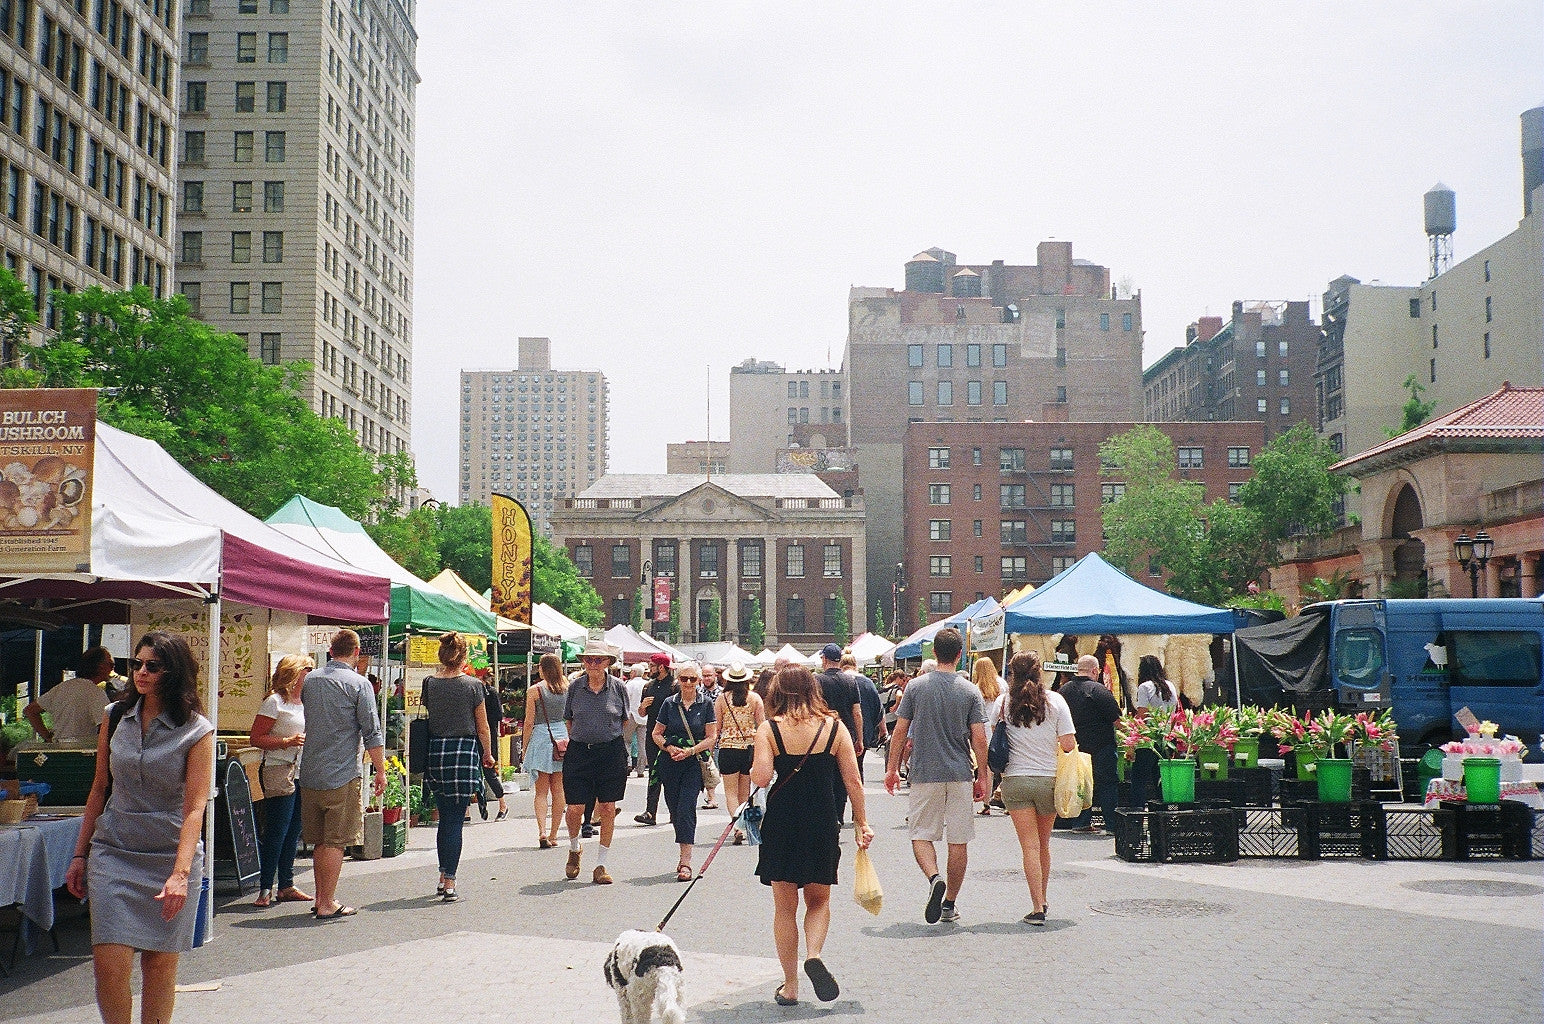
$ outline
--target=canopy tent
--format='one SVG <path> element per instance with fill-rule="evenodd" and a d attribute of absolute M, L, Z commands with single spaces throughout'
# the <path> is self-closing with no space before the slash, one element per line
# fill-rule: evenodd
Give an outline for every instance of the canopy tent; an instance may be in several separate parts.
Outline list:
<path fill-rule="evenodd" d="M 491 606 L 488 599 L 474 589 L 455 571 L 447 568 L 428 581 L 428 585 L 445 594 L 454 597 L 483 611 L 491 613 Z M 498 631 L 524 630 L 532 628 L 529 624 L 524 623 L 495 614 L 494 617 Z"/>
<path fill-rule="evenodd" d="M 266 520 L 274 529 L 359 569 L 391 579 L 391 613 L 388 632 L 399 637 L 411 629 L 424 632 L 452 631 L 493 636 L 496 623 L 488 612 L 458 595 L 451 595 L 427 583 L 397 563 L 377 545 L 360 524 L 335 507 L 324 505 L 297 494 Z"/>
<path fill-rule="evenodd" d="M 724 642 L 684 645 L 678 649 L 689 658 L 698 662 L 720 668 L 726 667 L 732 663 L 738 662 L 748 667 L 756 662 L 756 656 L 732 643 Z"/>
<path fill-rule="evenodd" d="M 772 667 L 776 659 L 776 654 L 768 648 L 763 647 L 762 651 L 754 656 L 753 664 L 762 668 L 768 668 Z"/>
<path fill-rule="evenodd" d="M 785 643 L 773 656 L 774 663 L 777 659 L 785 659 L 791 663 L 813 668 L 819 666 L 819 659 L 813 655 L 807 656 L 799 651 L 790 644 Z"/>
<path fill-rule="evenodd" d="M 559 638 L 563 661 L 568 662 L 576 658 L 588 639 L 588 629 L 546 604 L 537 602 L 532 607 L 533 626 L 540 631 Z"/>
<path fill-rule="evenodd" d="M 883 637 L 871 632 L 866 632 L 853 640 L 849 646 L 852 654 L 860 667 L 865 667 L 879 662 L 886 655 L 893 651 L 897 645 Z"/>
<path fill-rule="evenodd" d="M 1013 590 L 1004 595 L 1001 604 L 1006 607 L 1028 595 L 1036 589 L 1035 585 L 1031 583 L 1026 583 L 1021 587 Z"/>
<path fill-rule="evenodd" d="M 608 629 L 604 635 L 604 641 L 621 651 L 621 660 L 625 664 L 647 661 L 656 653 L 664 653 L 670 657 L 673 663 L 693 660 L 681 651 L 664 642 L 640 633 L 629 626 L 619 624 Z"/>
<path fill-rule="evenodd" d="M 1215 609 L 1168 595 L 1136 582 L 1092 552 L 1027 596 L 1006 608 L 1006 631 L 1011 634 L 1205 634 L 1232 633 L 1239 622 L 1231 609 Z"/>
<path fill-rule="evenodd" d="M 932 640 L 940 630 L 946 627 L 960 628 L 979 615 L 988 615 L 997 612 L 1000 606 L 994 598 L 988 597 L 972 603 L 957 613 L 922 627 L 896 646 L 891 654 L 893 660 L 921 658 L 923 642 Z"/>

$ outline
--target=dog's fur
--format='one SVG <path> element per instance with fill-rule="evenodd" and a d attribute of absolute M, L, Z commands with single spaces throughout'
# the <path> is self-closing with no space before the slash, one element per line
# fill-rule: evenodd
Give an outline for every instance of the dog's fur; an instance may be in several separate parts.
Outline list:
<path fill-rule="evenodd" d="M 621 934 L 604 964 L 606 980 L 617 995 L 621 1011 L 622 1024 L 684 1024 L 686 1018 L 683 1003 L 682 966 L 679 951 L 671 939 L 661 933 L 631 930 Z"/>

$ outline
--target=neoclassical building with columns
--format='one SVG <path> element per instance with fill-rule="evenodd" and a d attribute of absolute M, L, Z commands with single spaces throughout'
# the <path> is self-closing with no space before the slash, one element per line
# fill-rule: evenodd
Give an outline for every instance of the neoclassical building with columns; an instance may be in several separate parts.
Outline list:
<path fill-rule="evenodd" d="M 866 630 L 864 511 L 862 495 L 842 496 L 811 474 L 608 474 L 554 510 L 551 521 L 553 543 L 561 545 L 601 596 L 607 625 L 630 623 L 640 594 L 650 606 L 648 579 L 669 579 L 672 594 L 680 594 L 682 640 L 701 640 L 716 609 L 721 639 L 744 639 L 755 602 L 759 602 L 768 646 L 789 643 L 806 650 L 830 640 L 843 606 L 852 636 Z"/>
<path fill-rule="evenodd" d="M 1348 505 L 1359 506 L 1360 523 L 1326 539 L 1288 544 L 1288 561 L 1270 571 L 1272 589 L 1290 598 L 1315 577 L 1330 578 L 1338 569 L 1359 580 L 1363 596 L 1441 596 L 1534 597 L 1544 594 L 1544 387 L 1514 387 L 1507 381 L 1498 391 L 1336 464 L 1333 471 L 1356 478 L 1360 492 L 1348 498 Z M 1482 529 L 1493 540 L 1493 552 L 1475 581 L 1456 557 L 1455 542 L 1462 533 L 1473 537 Z"/>

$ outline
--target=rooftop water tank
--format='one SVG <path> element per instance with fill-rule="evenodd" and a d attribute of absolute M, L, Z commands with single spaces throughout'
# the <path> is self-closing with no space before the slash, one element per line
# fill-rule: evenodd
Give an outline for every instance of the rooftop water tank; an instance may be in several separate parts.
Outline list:
<path fill-rule="evenodd" d="M 1521 148 L 1523 167 L 1524 211 L 1526 216 L 1531 214 L 1533 209 L 1532 193 L 1544 183 L 1544 107 L 1536 107 L 1521 114 Z"/>
<path fill-rule="evenodd" d="M 981 277 L 978 273 L 968 268 L 963 268 L 955 273 L 952 279 L 952 296 L 957 297 L 979 297 L 982 293 Z"/>
<path fill-rule="evenodd" d="M 938 259 L 926 252 L 921 252 L 905 264 L 905 291 L 926 292 L 941 294 L 945 291 L 944 266 Z"/>
<path fill-rule="evenodd" d="M 1429 235 L 1452 235 L 1456 229 L 1456 197 L 1454 191 L 1439 182 L 1425 193 L 1424 200 L 1425 233 Z"/>

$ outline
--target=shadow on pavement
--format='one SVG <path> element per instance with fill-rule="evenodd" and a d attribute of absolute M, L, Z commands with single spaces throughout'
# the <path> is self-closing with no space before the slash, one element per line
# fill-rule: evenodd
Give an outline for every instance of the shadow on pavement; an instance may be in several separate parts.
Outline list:
<path fill-rule="evenodd" d="M 522 895 L 533 896 L 542 896 L 555 895 L 568 889 L 576 889 L 589 886 L 588 880 L 582 883 L 577 880 L 554 879 L 549 881 L 539 882 L 523 886 L 519 890 Z"/>
<path fill-rule="evenodd" d="M 227 926 L 238 929 L 286 930 L 317 927 L 331 923 L 327 921 L 318 922 L 310 913 L 302 911 L 297 913 L 293 912 L 280 915 L 269 914 L 262 916 L 252 915 L 234 919 L 226 918 L 223 923 Z"/>
<path fill-rule="evenodd" d="M 374 912 L 391 912 L 405 910 L 421 910 L 429 907 L 446 905 L 438 896 L 431 894 L 426 894 L 421 896 L 404 897 L 395 899 L 380 901 L 362 905 L 362 909 Z"/>
<path fill-rule="evenodd" d="M 687 883 L 680 882 L 674 872 L 650 876 L 642 876 L 626 880 L 627 884 L 637 886 L 656 886 L 665 884 L 678 885 L 683 885 Z"/>
<path fill-rule="evenodd" d="M 830 1003 L 821 1003 L 802 994 L 797 1005 L 788 1007 L 778 1006 L 773 999 L 772 992 L 775 987 L 774 982 L 766 991 L 765 997 L 733 1006 L 693 1007 L 693 1016 L 706 1024 L 741 1024 L 745 1023 L 819 1019 L 829 1017 L 838 1012 L 846 1016 L 863 1016 L 867 1013 L 860 1001 L 839 999 Z"/>

